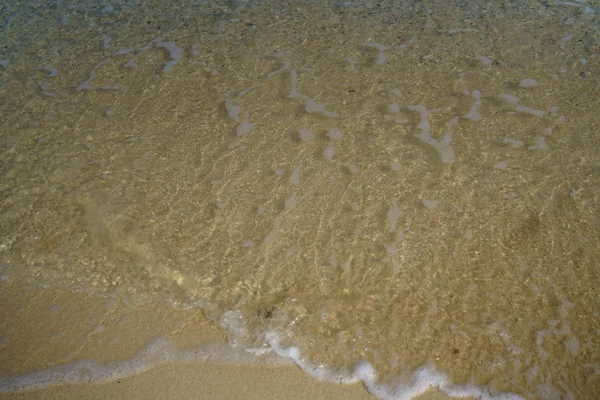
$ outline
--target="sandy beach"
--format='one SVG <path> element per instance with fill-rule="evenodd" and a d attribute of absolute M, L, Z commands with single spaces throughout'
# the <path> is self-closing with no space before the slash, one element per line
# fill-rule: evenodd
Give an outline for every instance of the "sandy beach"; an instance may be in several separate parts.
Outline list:
<path fill-rule="evenodd" d="M 187 349 L 191 354 L 196 349 L 210 349 L 206 354 L 193 360 L 180 359 L 169 361 L 146 358 L 146 362 L 130 363 L 131 370 L 113 378 L 90 374 L 91 383 L 72 383 L 50 380 L 43 388 L 0 393 L 0 399 L 35 399 L 50 398 L 73 399 L 122 398 L 133 399 L 342 399 L 359 400 L 374 399 L 360 383 L 349 385 L 318 381 L 309 376 L 289 360 L 273 356 L 257 357 L 243 351 L 229 348 L 226 336 L 214 323 L 206 319 L 201 310 L 178 310 L 166 304 L 125 305 L 113 299 L 65 290 L 46 288 L 26 289 L 14 283 L 2 282 L 0 286 L 0 302 L 3 306 L 0 315 L 0 363 L 5 373 L 0 378 L 0 386 L 8 383 L 7 379 L 26 376 L 37 371 L 53 371 L 58 366 L 72 365 L 74 360 L 88 359 L 98 366 L 115 361 L 136 359 L 136 354 L 156 337 L 170 343 L 175 349 Z M 423 400 L 449 399 L 444 394 L 433 390 L 419 398 Z"/>

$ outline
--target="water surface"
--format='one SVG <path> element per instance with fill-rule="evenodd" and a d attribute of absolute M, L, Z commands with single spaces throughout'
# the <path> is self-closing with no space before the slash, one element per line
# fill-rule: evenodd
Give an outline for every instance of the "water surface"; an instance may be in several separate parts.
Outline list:
<path fill-rule="evenodd" d="M 174 307 L 200 307 L 229 332 L 231 344 L 259 352 L 273 348 L 291 356 L 313 375 L 342 381 L 373 371 L 371 389 L 386 399 L 414 383 L 416 370 L 431 378 L 442 375 L 465 390 L 476 386 L 488 394 L 511 393 L 529 399 L 595 398 L 600 391 L 600 249 L 600 144 L 599 9 L 593 1 L 209 1 L 150 2 L 57 0 L 2 5 L 0 47 L 0 259 L 3 276 L 19 282 L 115 295 L 130 302 L 170 301 Z"/>

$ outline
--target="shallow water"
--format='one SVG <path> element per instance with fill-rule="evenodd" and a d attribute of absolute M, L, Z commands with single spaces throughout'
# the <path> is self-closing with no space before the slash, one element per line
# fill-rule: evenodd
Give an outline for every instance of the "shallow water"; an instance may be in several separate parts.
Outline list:
<path fill-rule="evenodd" d="M 531 398 L 595 398 L 600 392 L 600 249 L 600 153 L 599 6 L 591 1 L 521 1 L 325 2 L 245 1 L 199 2 L 63 1 L 4 4 L 0 18 L 0 172 L 0 262 L 5 279 L 121 296 L 126 302 L 171 301 L 174 307 L 201 307 L 230 333 L 230 343 L 257 351 L 274 347 L 291 355 L 312 374 L 342 380 L 372 365 L 380 397 L 392 397 L 421 367 L 446 375 L 451 382 Z"/>

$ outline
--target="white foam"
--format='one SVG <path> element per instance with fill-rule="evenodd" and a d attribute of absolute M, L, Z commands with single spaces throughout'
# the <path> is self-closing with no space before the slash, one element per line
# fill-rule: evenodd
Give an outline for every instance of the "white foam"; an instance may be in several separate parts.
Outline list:
<path fill-rule="evenodd" d="M 344 279 L 346 287 L 349 288 L 351 287 L 351 270 L 352 256 L 346 261 L 341 263 L 341 269 L 343 270 L 344 274 Z"/>
<path fill-rule="evenodd" d="M 397 88 L 392 88 L 391 90 L 390 88 L 390 93 L 391 93 L 395 96 L 399 98 L 401 98 L 403 97 L 403 93 L 402 93 L 401 89 Z"/>
<path fill-rule="evenodd" d="M 504 160 L 506 161 L 501 161 L 494 166 L 495 168 L 500 169 L 507 169 L 508 167 L 508 161 Z"/>
<path fill-rule="evenodd" d="M 388 106 L 389 111 L 393 114 L 396 114 L 400 112 L 400 108 L 398 104 L 397 103 L 393 103 Z"/>
<path fill-rule="evenodd" d="M 50 83 L 46 81 L 44 81 L 40 87 L 42 95 L 50 97 L 56 97 L 57 95 L 57 94 L 50 92 L 46 89 L 49 89 L 50 85 Z"/>
<path fill-rule="evenodd" d="M 154 44 L 162 41 L 163 37 L 157 37 L 149 42 L 144 46 L 138 49 L 135 55 L 124 64 L 123 67 L 128 68 L 137 68 L 136 60 L 138 56 L 142 54 L 151 49 Z"/>
<path fill-rule="evenodd" d="M 293 68 L 290 72 L 291 82 L 291 87 L 290 92 L 287 98 L 301 98 L 303 99 L 307 97 L 297 92 L 297 70 Z"/>
<path fill-rule="evenodd" d="M 238 136 L 242 136 L 247 134 L 250 133 L 253 128 L 253 124 L 252 123 L 248 121 L 249 113 L 249 111 L 246 111 L 244 115 L 244 119 L 242 123 L 239 124 L 236 128 L 236 135 Z"/>
<path fill-rule="evenodd" d="M 271 78 L 277 75 L 290 68 L 292 64 L 291 60 L 285 60 L 284 65 L 279 69 L 270 73 L 267 78 Z"/>
<path fill-rule="evenodd" d="M 376 48 L 379 52 L 378 57 L 376 61 L 376 65 L 380 65 L 384 63 L 386 60 L 385 50 L 389 50 L 389 47 L 383 45 L 378 43 L 373 42 L 369 42 L 365 44 L 367 45 L 365 46 Z"/>
<path fill-rule="evenodd" d="M 337 262 L 336 254 L 337 253 L 333 252 L 330 260 L 330 264 L 333 268 L 337 268 L 338 263 Z"/>
<path fill-rule="evenodd" d="M 290 209 L 295 207 L 297 203 L 297 194 L 295 191 L 291 196 L 285 199 L 285 209 Z"/>
<path fill-rule="evenodd" d="M 326 135 L 327 137 L 333 140 L 338 140 L 342 138 L 343 137 L 343 133 L 339 128 L 335 127 L 334 126 Z"/>
<path fill-rule="evenodd" d="M 432 211 L 436 209 L 441 202 L 440 200 L 424 199 L 421 200 L 422 203 L 427 209 Z"/>
<path fill-rule="evenodd" d="M 513 147 L 522 147 L 524 143 L 521 141 L 514 139 L 506 138 L 502 141 L 505 143 L 509 144 Z"/>
<path fill-rule="evenodd" d="M 224 104 L 229 117 L 236 121 L 237 122 L 239 122 L 239 115 L 241 111 L 241 106 L 236 103 L 235 101 L 231 100 L 227 100 Z"/>
<path fill-rule="evenodd" d="M 113 56 L 120 56 L 128 54 L 134 51 L 133 50 L 132 48 L 126 48 L 119 50 L 111 55 Z"/>
<path fill-rule="evenodd" d="M 298 186 L 300 182 L 300 170 L 301 169 L 297 168 L 292 171 L 292 172 L 288 182 L 291 184 Z"/>
<path fill-rule="evenodd" d="M 482 117 L 478 110 L 482 103 L 481 100 L 481 93 L 479 90 L 475 90 L 471 92 L 471 94 L 476 100 L 473 105 L 471 109 L 464 117 L 470 119 L 474 121 L 479 121 Z"/>
<path fill-rule="evenodd" d="M 489 65 L 493 63 L 493 59 L 483 56 L 477 56 L 476 58 L 480 61 L 485 65 Z"/>
<path fill-rule="evenodd" d="M 404 49 L 411 45 L 417 40 L 418 36 L 418 34 L 415 34 L 406 42 L 400 45 L 395 47 L 395 48 L 400 49 Z"/>
<path fill-rule="evenodd" d="M 306 142 L 311 141 L 313 140 L 315 136 L 314 133 L 306 129 L 301 129 L 299 133 L 299 137 L 302 141 Z"/>
<path fill-rule="evenodd" d="M 531 78 L 525 78 L 520 82 L 519 86 L 525 88 L 536 87 L 538 86 L 538 82 L 535 80 Z"/>
<path fill-rule="evenodd" d="M 350 63 L 350 65 L 349 70 L 352 71 L 356 69 L 355 65 L 356 63 L 357 62 L 353 59 L 349 57 L 347 57 L 344 59 Z"/>
<path fill-rule="evenodd" d="M 390 164 L 390 168 L 394 171 L 402 171 L 403 169 L 402 165 L 400 163 L 396 162 L 391 162 Z"/>
<path fill-rule="evenodd" d="M 520 98 L 511 94 L 504 93 L 500 93 L 498 96 L 508 102 L 512 104 L 517 104 L 520 100 Z"/>
<path fill-rule="evenodd" d="M 541 118 L 545 115 L 544 111 L 525 106 L 518 104 L 521 99 L 511 94 L 504 93 L 500 93 L 498 96 L 504 100 L 510 103 L 515 105 L 515 111 L 521 113 L 527 113 Z"/>
<path fill-rule="evenodd" d="M 339 115 L 336 113 L 325 110 L 326 103 L 320 104 L 316 103 L 313 99 L 308 99 L 306 105 L 305 110 L 309 113 L 321 113 L 326 116 L 331 117 L 336 117 Z"/>
<path fill-rule="evenodd" d="M 570 34 L 566 36 L 561 39 L 561 42 L 564 43 L 565 43 L 571 40 L 575 35 L 576 34 Z"/>
<path fill-rule="evenodd" d="M 44 369 L 16 375 L 8 376 L 0 373 L 0 392 L 19 391 L 39 389 L 62 384 L 92 383 L 94 384 L 112 381 L 137 374 L 163 363 L 181 363 L 200 362 L 208 360 L 215 363 L 224 364 L 290 364 L 291 361 L 278 357 L 271 353 L 262 358 L 258 358 L 241 350 L 232 348 L 224 344 L 213 342 L 208 342 L 196 347 L 185 349 L 177 349 L 169 339 L 162 337 L 156 337 L 129 359 L 113 361 L 103 364 L 87 359 L 69 362 Z"/>
<path fill-rule="evenodd" d="M 192 53 L 192 57 L 195 57 L 199 55 L 200 53 L 199 49 L 198 51 L 199 44 L 196 43 L 191 46 Z"/>
<path fill-rule="evenodd" d="M 538 137 L 536 141 L 536 145 L 528 147 L 528 150 L 533 150 L 537 149 L 546 151 L 550 149 L 549 148 L 545 141 L 545 137 Z"/>
<path fill-rule="evenodd" d="M 112 4 L 108 3 L 104 3 L 104 7 L 100 12 L 103 14 L 116 14 L 115 8 Z"/>
<path fill-rule="evenodd" d="M 397 202 L 397 198 L 396 200 L 395 198 L 391 200 L 391 206 L 388 211 L 387 214 L 389 229 L 390 232 L 395 232 L 397 229 L 397 222 L 399 218 L 402 214 L 402 210 L 398 207 Z"/>
<path fill-rule="evenodd" d="M 579 189 L 577 188 L 571 188 L 570 192 L 569 193 L 573 200 L 577 200 L 578 199 Z"/>
<path fill-rule="evenodd" d="M 277 354 L 282 357 L 289 357 L 305 372 L 317 380 L 328 381 L 346 384 L 353 384 L 362 382 L 367 390 L 373 395 L 382 400 L 410 400 L 433 388 L 437 389 L 450 396 L 459 397 L 471 397 L 483 400 L 523 400 L 523 397 L 510 393 L 492 395 L 489 390 L 472 385 L 453 385 L 446 376 L 438 371 L 433 365 L 427 365 L 417 369 L 407 381 L 384 384 L 378 382 L 378 373 L 368 361 L 360 361 L 355 364 L 351 371 L 346 373 L 334 371 L 324 365 L 315 365 L 305 359 L 298 348 L 293 346 L 285 348 L 280 345 L 280 339 L 278 334 L 274 332 L 266 332 L 265 339 Z"/>
<path fill-rule="evenodd" d="M 544 116 L 545 112 L 541 110 L 539 110 L 529 107 L 520 105 L 516 105 L 515 110 L 517 112 L 530 114 L 540 118 Z"/>
<path fill-rule="evenodd" d="M 446 123 L 446 127 L 451 128 L 446 132 L 443 140 L 439 141 L 431 137 L 431 126 L 429 120 L 429 113 L 425 107 L 421 105 L 412 106 L 411 104 L 408 109 L 419 113 L 421 120 L 417 127 L 422 131 L 414 136 L 418 138 L 423 142 L 432 146 L 440 155 L 444 163 L 449 164 L 453 163 L 455 160 L 455 155 L 451 145 L 453 132 L 452 127 L 457 121 L 456 117 Z"/>
<path fill-rule="evenodd" d="M 151 49 L 154 44 L 159 42 L 162 41 L 163 38 L 161 37 L 157 37 L 149 42 L 144 46 L 138 49 L 138 54 L 140 54 L 147 51 Z"/>
<path fill-rule="evenodd" d="M 328 160 L 330 161 L 333 159 L 335 152 L 333 143 L 331 143 L 323 152 L 323 156 Z"/>
<path fill-rule="evenodd" d="M 253 125 L 251 122 L 246 121 L 239 124 L 236 128 L 236 135 L 238 136 L 242 136 L 247 134 L 251 132 Z"/>
<path fill-rule="evenodd" d="M 166 62 L 163 71 L 166 75 L 170 69 L 181 61 L 182 57 L 182 49 L 172 42 L 161 42 L 157 44 L 157 48 L 162 48 L 166 49 L 169 53 L 170 61 Z"/>
<path fill-rule="evenodd" d="M 448 34 L 452 34 L 466 32 L 464 33 L 474 32 L 478 32 L 478 30 L 477 29 L 469 28 L 454 28 L 448 30 Z"/>
<path fill-rule="evenodd" d="M 88 79 L 77 86 L 76 91 L 91 90 L 95 89 L 94 88 L 90 82 L 95 78 L 97 69 L 108 61 L 109 60 L 105 59 L 100 62 L 93 67 L 91 72 L 90 73 Z"/>

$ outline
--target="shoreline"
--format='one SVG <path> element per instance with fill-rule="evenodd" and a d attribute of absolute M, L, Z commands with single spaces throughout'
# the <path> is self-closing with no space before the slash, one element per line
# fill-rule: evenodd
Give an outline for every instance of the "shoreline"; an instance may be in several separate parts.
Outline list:
<path fill-rule="evenodd" d="M 228 346 L 224 332 L 212 322 L 205 318 L 201 310 L 179 310 L 161 304 L 146 304 L 132 307 L 123 305 L 114 299 L 51 288 L 26 289 L 13 281 L 0 282 L 0 301 L 4 304 L 0 326 L 0 363 L 3 367 L 0 377 L 0 390 L 4 378 L 48 379 L 67 372 L 70 379 L 90 382 L 50 383 L 41 388 L 0 392 L 0 399 L 35 399 L 39 398 L 90 399 L 103 397 L 152 398 L 203 398 L 238 399 L 243 392 L 243 398 L 255 399 L 284 398 L 301 400 L 318 398 L 337 399 L 375 399 L 361 383 L 345 384 L 316 380 L 300 369 L 292 360 L 282 358 L 271 353 L 261 357 Z M 417 398 L 423 400 L 451 399 L 440 391 L 430 390 Z M 105 377 L 96 382 L 98 377 L 103 373 Z"/>

